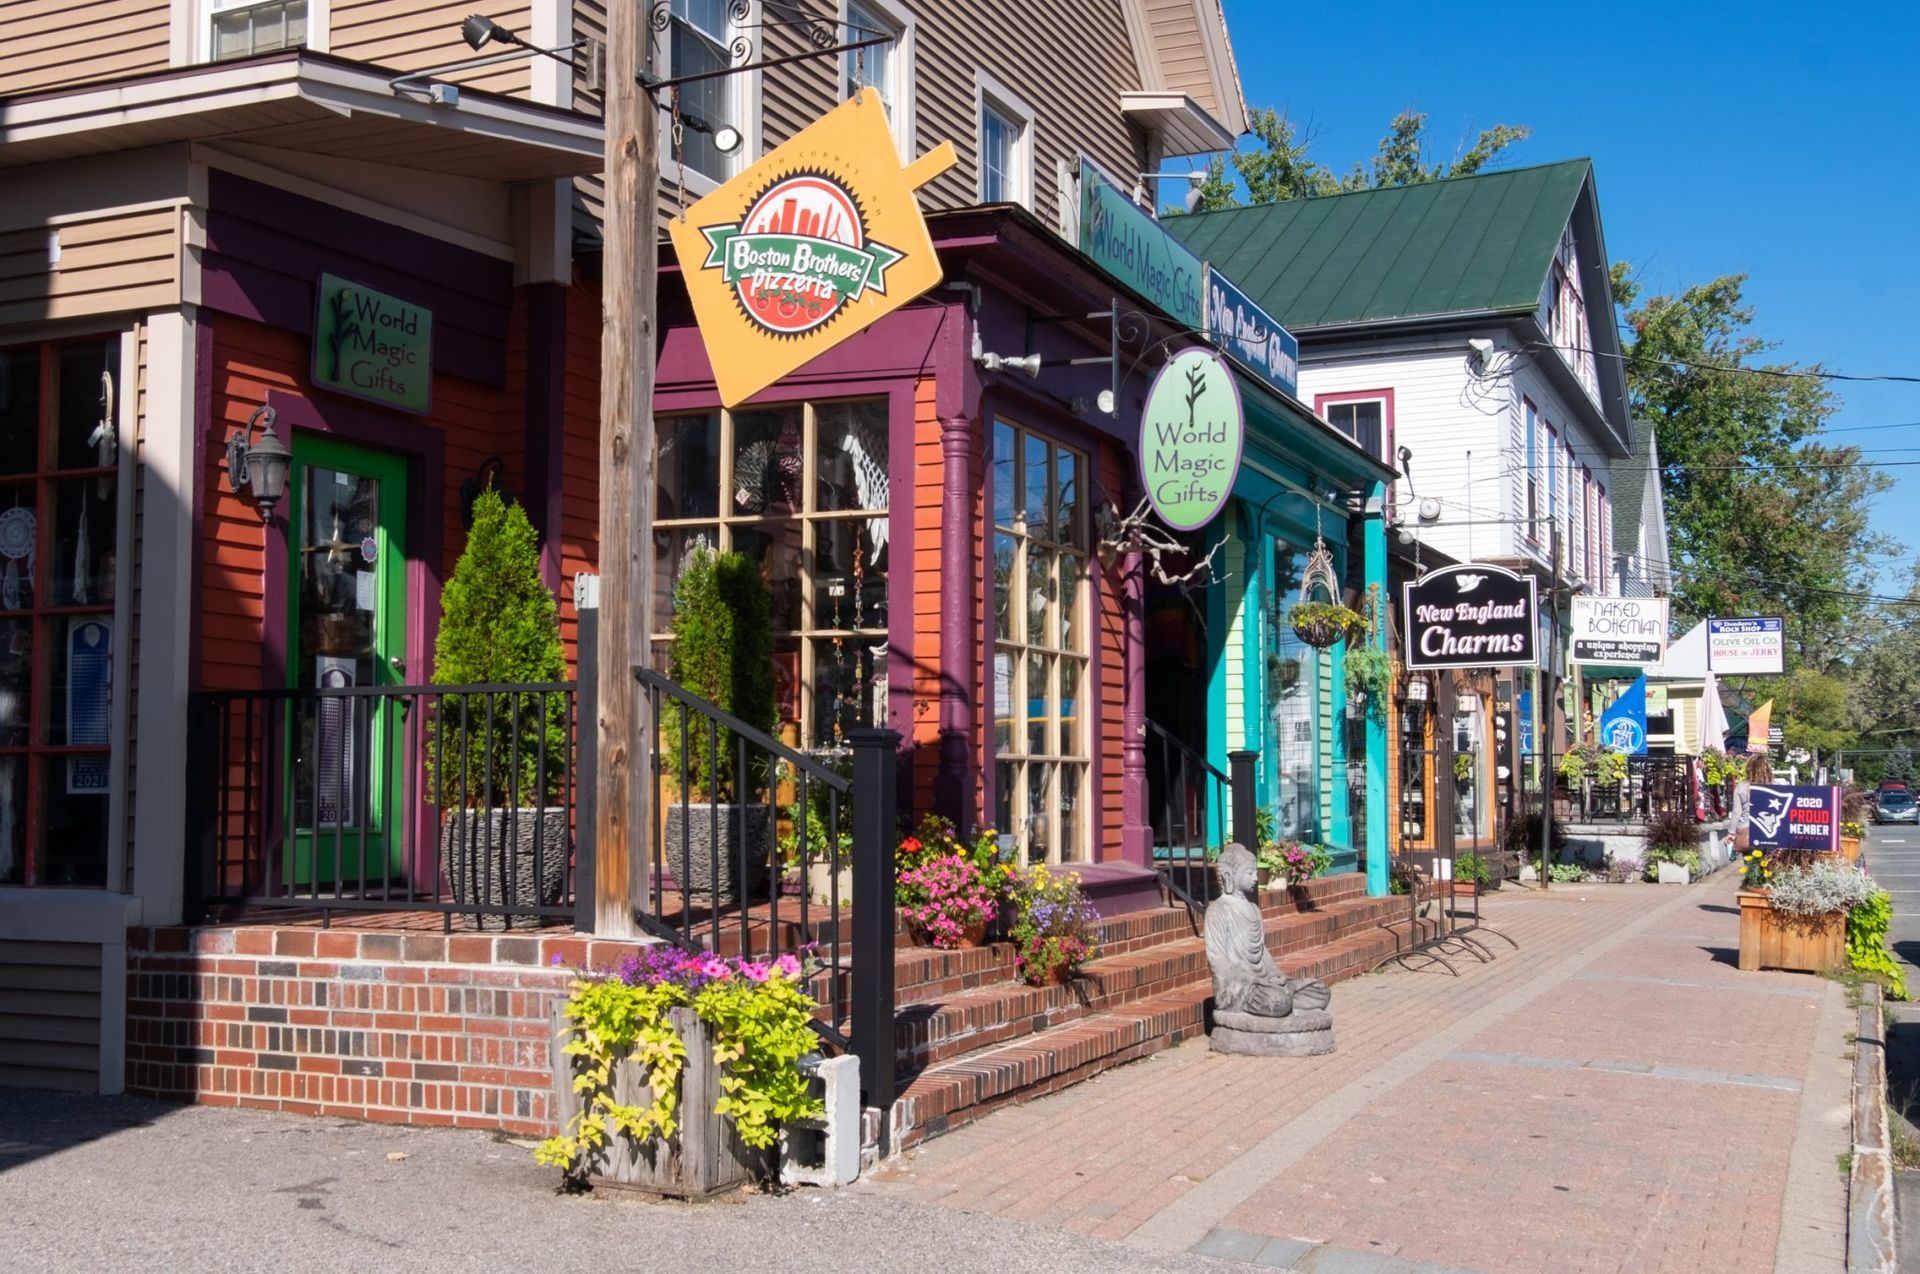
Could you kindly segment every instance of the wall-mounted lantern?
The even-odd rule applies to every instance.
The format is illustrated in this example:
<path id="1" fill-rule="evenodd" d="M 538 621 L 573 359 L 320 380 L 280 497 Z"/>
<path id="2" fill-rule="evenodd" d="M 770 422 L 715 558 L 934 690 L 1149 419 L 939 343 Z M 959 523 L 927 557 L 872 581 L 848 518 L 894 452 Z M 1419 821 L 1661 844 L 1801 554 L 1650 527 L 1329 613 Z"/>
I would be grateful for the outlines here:
<path id="1" fill-rule="evenodd" d="M 1404 698 L 1407 703 L 1425 703 L 1430 701 L 1432 693 L 1431 681 L 1423 672 L 1413 672 L 1408 675 Z"/>
<path id="2" fill-rule="evenodd" d="M 502 480 L 504 473 L 504 461 L 498 456 L 489 456 L 481 462 L 472 476 L 462 480 L 460 487 L 460 501 L 463 526 L 470 530 L 474 520 L 474 506 L 481 494 L 488 490 L 498 490 L 504 500 L 508 498 Z"/>
<path id="3" fill-rule="evenodd" d="M 270 521 L 273 509 L 285 492 L 290 469 L 291 452 L 274 431 L 276 413 L 272 407 L 263 405 L 253 411 L 246 426 L 233 432 L 227 442 L 227 472 L 231 490 L 244 493 L 256 504 L 264 523 Z M 256 424 L 262 428 L 258 438 L 252 436 Z"/>

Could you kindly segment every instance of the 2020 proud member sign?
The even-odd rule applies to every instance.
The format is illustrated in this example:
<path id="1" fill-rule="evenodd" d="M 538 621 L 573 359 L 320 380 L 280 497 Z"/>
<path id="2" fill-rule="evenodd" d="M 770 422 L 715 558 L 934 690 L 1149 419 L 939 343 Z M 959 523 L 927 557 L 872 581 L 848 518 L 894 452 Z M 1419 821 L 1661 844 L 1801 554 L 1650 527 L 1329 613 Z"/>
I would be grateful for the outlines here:
<path id="1" fill-rule="evenodd" d="M 669 229 L 722 401 L 731 408 L 937 284 L 942 271 L 913 191 L 955 162 L 950 142 L 903 168 L 879 96 L 865 89 L 687 209 Z"/>

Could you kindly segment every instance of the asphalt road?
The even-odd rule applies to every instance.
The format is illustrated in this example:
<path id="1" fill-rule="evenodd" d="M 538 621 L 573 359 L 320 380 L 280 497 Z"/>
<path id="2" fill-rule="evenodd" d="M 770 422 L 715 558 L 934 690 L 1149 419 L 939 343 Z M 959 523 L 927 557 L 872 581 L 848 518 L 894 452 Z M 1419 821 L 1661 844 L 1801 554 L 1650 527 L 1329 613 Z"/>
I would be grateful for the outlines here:
<path id="1" fill-rule="evenodd" d="M 1869 825 L 1864 854 L 1868 871 L 1891 894 L 1894 909 L 1889 942 L 1905 969 L 1910 992 L 1920 996 L 1920 829 L 1907 825 Z M 1905 1119 L 1907 1136 L 1920 1139 L 1920 1008 L 1920 1004 L 1909 1002 L 1892 1006 L 1896 1017 L 1887 1038 L 1889 1096 L 1895 1117 Z M 1920 1170 L 1901 1170 L 1896 1173 L 1897 1183 L 1899 1269 L 1905 1274 L 1920 1274 Z"/>
<path id="2" fill-rule="evenodd" d="M 782 1196 L 742 1195 L 695 1206 L 628 1195 L 557 1194 L 558 1173 L 534 1166 L 526 1144 L 475 1133 L 385 1126 L 153 1102 L 0 1089 L 0 1270 L 386 1271 L 565 1270 L 687 1270 L 900 1272 L 1219 1271 L 1242 1268 L 1199 1256 L 1159 1254 L 1006 1220 L 911 1202 L 857 1185 L 842 1191 L 801 1190 Z"/>

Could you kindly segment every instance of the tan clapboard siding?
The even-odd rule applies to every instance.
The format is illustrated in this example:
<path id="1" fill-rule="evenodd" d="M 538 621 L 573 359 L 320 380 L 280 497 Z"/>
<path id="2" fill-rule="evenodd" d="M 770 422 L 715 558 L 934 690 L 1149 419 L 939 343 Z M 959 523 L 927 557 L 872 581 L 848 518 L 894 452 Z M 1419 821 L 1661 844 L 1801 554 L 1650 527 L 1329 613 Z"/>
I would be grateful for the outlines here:
<path id="1" fill-rule="evenodd" d="M 1144 0 L 1154 48 L 1148 54 L 1157 60 L 1166 87 L 1191 97 L 1210 112 L 1218 116 L 1221 106 L 1210 69 L 1194 0 Z"/>
<path id="2" fill-rule="evenodd" d="M 978 130 L 975 71 L 984 70 L 1035 112 L 1037 136 L 1033 168 L 1034 212 L 1048 225 L 1058 225 L 1055 168 L 1062 159 L 1072 164 L 1083 150 L 1109 171 L 1122 176 L 1138 171 L 1145 158 L 1119 108 L 1119 93 L 1141 88 L 1120 0 L 1084 0 L 1075 6 L 1071 23 L 1037 24 L 1018 20 L 1004 5 L 982 0 L 942 0 L 917 6 L 917 136 L 922 151 L 948 139 L 954 142 L 961 162 L 920 192 L 924 207 L 962 207 L 978 202 Z"/>
<path id="3" fill-rule="evenodd" d="M 442 3 L 431 0 L 339 0 L 330 11 L 330 50 L 334 54 L 408 72 L 457 62 L 476 56 L 460 38 L 459 23 L 476 9 L 470 0 Z M 464 86 L 525 97 L 531 93 L 530 59 L 522 59 L 441 77 Z M 495 21 L 525 37 L 532 32 L 531 3 L 523 2 L 485 10 Z M 507 51 L 489 46 L 481 55 Z"/>
<path id="4" fill-rule="evenodd" d="M 178 209 L 166 207 L 141 211 L 114 213 L 61 225 L 0 234 L 0 322 L 18 322 L 79 317 L 154 308 L 177 303 L 179 291 Z M 59 260 L 51 261 L 50 235 L 58 236 Z"/>
<path id="5" fill-rule="evenodd" d="M 839 102 L 838 83 L 842 62 L 838 55 L 797 63 L 763 72 L 762 115 L 761 121 L 763 153 L 781 145 Z M 812 48 L 799 28 L 778 28 L 769 30 L 766 45 L 769 58 L 796 55 Z"/>
<path id="6" fill-rule="evenodd" d="M 604 181 L 598 173 L 574 178 L 573 225 L 576 236 L 597 240 L 600 236 L 604 204 Z M 607 36 L 607 20 L 605 0 L 575 0 L 573 11 L 573 39 L 591 38 L 605 47 Z M 596 120 L 603 115 L 603 93 L 589 87 L 584 78 L 576 77 L 573 86 L 573 109 Z"/>
<path id="7" fill-rule="evenodd" d="M 124 701 L 127 706 L 126 741 L 120 750 L 125 764 L 123 888 L 132 893 L 134 879 L 136 766 L 140 672 L 140 645 L 144 531 L 144 497 L 142 475 L 148 411 L 148 329 L 144 321 L 136 328 L 136 366 L 122 371 L 121 382 L 134 393 L 134 436 L 129 443 L 134 449 L 131 508 L 130 561 L 123 569 L 129 572 L 129 606 L 119 631 L 125 633 L 128 651 L 127 676 Z"/>
<path id="8" fill-rule="evenodd" d="M 168 66 L 170 7 L 166 0 L 89 0 L 83 4 L 56 3 L 52 0 L 0 0 L 0 97 L 56 86 L 164 69 Z"/>
<path id="9" fill-rule="evenodd" d="M 101 949 L 98 944 L 0 940 L 0 1085 L 92 1091 L 97 1088 L 99 1070 Z"/>

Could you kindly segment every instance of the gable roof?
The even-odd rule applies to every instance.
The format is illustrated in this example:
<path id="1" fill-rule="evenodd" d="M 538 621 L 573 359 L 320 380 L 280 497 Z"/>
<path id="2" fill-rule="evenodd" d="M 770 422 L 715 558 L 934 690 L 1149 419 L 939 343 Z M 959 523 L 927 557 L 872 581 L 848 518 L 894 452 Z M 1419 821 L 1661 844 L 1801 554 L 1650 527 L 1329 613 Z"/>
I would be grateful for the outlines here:
<path id="1" fill-rule="evenodd" d="M 1627 463 L 1613 466 L 1611 472 L 1614 484 L 1612 506 L 1614 513 L 1612 550 L 1617 554 L 1633 555 L 1639 553 L 1641 529 L 1648 516 L 1647 486 L 1649 473 L 1658 464 L 1654 425 L 1651 420 L 1637 419 L 1633 423 L 1632 449 Z"/>
<path id="2" fill-rule="evenodd" d="M 1590 161 L 1579 159 L 1424 184 L 1360 191 L 1167 219 L 1166 228 L 1218 268 L 1296 334 L 1316 328 L 1420 318 L 1530 312 L 1538 307 L 1561 236 L 1590 177 Z"/>

